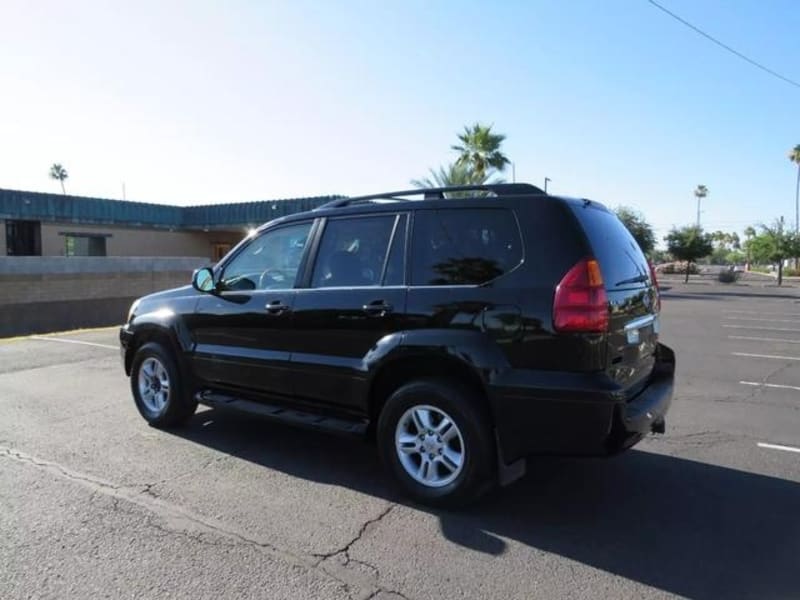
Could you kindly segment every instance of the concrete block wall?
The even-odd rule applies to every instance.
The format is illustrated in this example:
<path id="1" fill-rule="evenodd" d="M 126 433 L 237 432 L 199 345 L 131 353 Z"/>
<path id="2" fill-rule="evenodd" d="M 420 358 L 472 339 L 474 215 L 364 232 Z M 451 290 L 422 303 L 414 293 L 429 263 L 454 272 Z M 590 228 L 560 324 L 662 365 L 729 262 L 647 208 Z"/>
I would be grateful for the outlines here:
<path id="1" fill-rule="evenodd" d="M 183 258 L 119 257 L 0 257 L 0 337 L 120 324 L 124 321 L 131 303 L 135 298 L 154 292 L 190 284 L 192 270 L 210 263 L 206 257 Z"/>

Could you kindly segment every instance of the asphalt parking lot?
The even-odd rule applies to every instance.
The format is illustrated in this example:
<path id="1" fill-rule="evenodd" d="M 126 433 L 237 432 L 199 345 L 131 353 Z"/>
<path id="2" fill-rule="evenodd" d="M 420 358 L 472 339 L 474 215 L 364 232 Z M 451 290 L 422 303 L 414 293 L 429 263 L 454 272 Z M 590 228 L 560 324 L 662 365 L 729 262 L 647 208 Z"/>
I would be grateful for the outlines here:
<path id="1" fill-rule="evenodd" d="M 662 340 L 677 350 L 678 385 L 665 436 L 648 438 L 632 451 L 612 459 L 531 459 L 527 477 L 467 511 L 451 514 L 408 505 L 394 494 L 379 466 L 374 448 L 363 442 L 285 427 L 230 413 L 204 410 L 186 428 L 166 433 L 147 426 L 135 410 L 121 366 L 114 329 L 0 341 L 0 598 L 404 598 L 702 598 L 799 598 L 800 589 L 800 288 L 674 284 L 663 298 Z"/>

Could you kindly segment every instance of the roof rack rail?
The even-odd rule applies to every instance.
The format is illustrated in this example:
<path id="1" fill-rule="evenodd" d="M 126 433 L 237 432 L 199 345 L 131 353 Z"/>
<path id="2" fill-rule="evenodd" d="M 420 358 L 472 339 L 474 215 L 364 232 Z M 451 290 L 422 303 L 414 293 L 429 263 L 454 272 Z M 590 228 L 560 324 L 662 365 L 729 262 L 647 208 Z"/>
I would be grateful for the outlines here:
<path id="1" fill-rule="evenodd" d="M 414 196 L 423 195 L 423 200 L 434 199 L 444 199 L 446 193 L 475 191 L 492 192 L 498 197 L 530 194 L 541 195 L 548 195 L 543 190 L 530 184 L 522 183 L 500 183 L 496 184 L 467 185 L 432 188 L 422 188 L 383 193 L 349 198 L 343 198 L 321 205 L 318 209 L 336 208 L 343 207 L 362 202 L 381 200 L 407 201 L 412 199 L 407 196 Z"/>

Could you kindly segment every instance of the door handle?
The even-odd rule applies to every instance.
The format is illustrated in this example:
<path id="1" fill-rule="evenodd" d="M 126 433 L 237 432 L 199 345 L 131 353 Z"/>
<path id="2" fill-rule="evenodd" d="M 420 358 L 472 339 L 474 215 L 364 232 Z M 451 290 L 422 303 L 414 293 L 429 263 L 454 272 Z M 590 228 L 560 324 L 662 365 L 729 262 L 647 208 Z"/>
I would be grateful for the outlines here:
<path id="1" fill-rule="evenodd" d="M 270 302 L 265 306 L 267 312 L 272 315 L 280 315 L 285 313 L 291 310 L 289 306 L 283 303 L 279 299 L 274 301 Z"/>
<path id="2" fill-rule="evenodd" d="M 363 305 L 362 310 L 371 316 L 384 316 L 389 313 L 393 312 L 393 306 L 389 304 L 382 300 L 377 300 L 367 304 Z"/>

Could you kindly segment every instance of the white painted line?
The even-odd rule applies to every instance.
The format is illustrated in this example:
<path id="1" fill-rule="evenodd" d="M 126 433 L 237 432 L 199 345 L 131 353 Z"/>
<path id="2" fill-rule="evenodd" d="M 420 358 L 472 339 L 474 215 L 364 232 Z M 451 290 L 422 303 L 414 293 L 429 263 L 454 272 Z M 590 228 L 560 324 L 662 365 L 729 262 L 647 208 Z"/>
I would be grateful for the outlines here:
<path id="1" fill-rule="evenodd" d="M 800 323 L 800 319 L 785 319 L 763 318 L 749 317 L 729 316 L 724 318 L 725 320 L 744 321 L 756 321 L 760 322 L 783 323 Z"/>
<path id="2" fill-rule="evenodd" d="M 757 382 L 741 381 L 738 383 L 745 385 L 759 387 L 764 387 L 778 389 L 789 389 L 793 390 L 800 391 L 800 386 L 795 386 L 779 384 L 774 384 Z"/>
<path id="3" fill-rule="evenodd" d="M 785 343 L 790 344 L 800 344 L 800 340 L 793 340 L 777 338 L 750 337 L 746 336 L 741 336 L 729 335 L 727 339 L 732 339 L 750 341 L 773 342 Z"/>
<path id="4" fill-rule="evenodd" d="M 119 350 L 119 346 L 115 346 L 79 340 L 74 340 L 61 338 L 38 336 L 30 336 L 29 339 L 40 341 L 44 341 L 77 344 L 110 349 Z"/>
<path id="5" fill-rule="evenodd" d="M 793 447 L 766 443 L 762 443 L 758 442 L 757 446 L 762 448 L 769 449 L 780 450 L 789 452 L 800 453 L 800 448 Z"/>
<path id="6" fill-rule="evenodd" d="M 800 361 L 800 357 L 783 356 L 779 355 L 773 355 L 757 354 L 747 353 L 733 352 L 732 355 L 737 356 L 744 357 L 761 358 L 772 359 L 789 360 Z"/>
<path id="7" fill-rule="evenodd" d="M 759 311 L 737 310 L 723 310 L 722 313 L 725 314 L 750 314 L 766 316 L 785 316 L 800 317 L 800 313 L 783 313 L 769 312 Z"/>
<path id="8" fill-rule="evenodd" d="M 764 327 L 757 325 L 722 325 L 723 328 L 744 329 L 752 329 L 768 331 L 795 332 L 800 332 L 800 329 L 786 328 L 780 328 Z"/>

